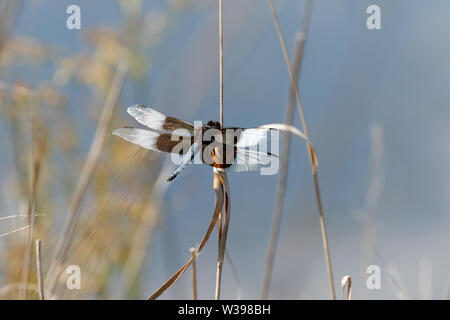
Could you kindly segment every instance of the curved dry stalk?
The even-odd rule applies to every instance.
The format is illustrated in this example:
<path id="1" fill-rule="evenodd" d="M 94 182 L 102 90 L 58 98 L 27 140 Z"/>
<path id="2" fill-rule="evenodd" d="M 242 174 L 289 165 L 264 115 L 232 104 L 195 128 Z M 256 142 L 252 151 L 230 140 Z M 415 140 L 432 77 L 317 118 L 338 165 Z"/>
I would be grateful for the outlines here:
<path id="1" fill-rule="evenodd" d="M 217 222 L 218 218 L 223 206 L 224 200 L 224 193 L 223 186 L 218 176 L 214 175 L 213 185 L 216 197 L 215 200 L 215 206 L 213 216 L 209 226 L 200 244 L 197 249 L 197 254 L 199 254 L 208 241 L 209 237 Z M 191 264 L 193 259 L 192 255 L 188 262 L 184 265 L 156 291 L 152 295 L 147 298 L 147 300 L 152 300 L 157 298 L 175 283 L 187 269 Z"/>
<path id="2" fill-rule="evenodd" d="M 281 220 L 284 204 L 287 181 L 287 177 L 291 139 L 291 133 L 296 134 L 307 141 L 307 139 L 303 132 L 292 125 L 294 113 L 294 90 L 291 85 L 289 93 L 289 99 L 286 107 L 285 124 L 272 124 L 264 125 L 264 127 L 274 128 L 288 132 L 283 142 L 280 157 L 280 173 L 278 179 L 276 200 L 274 210 L 266 261 L 261 295 L 261 299 L 265 300 L 268 298 L 270 283 L 272 275 L 276 249 L 280 231 Z M 294 54 L 294 68 L 295 76 L 297 79 L 300 71 L 301 60 L 304 44 L 305 36 L 301 37 L 297 36 Z"/>
<path id="3" fill-rule="evenodd" d="M 259 128 L 277 129 L 278 130 L 286 132 L 296 135 L 305 140 L 308 141 L 304 133 L 294 126 L 286 123 L 273 123 L 271 124 L 267 124 L 259 126 Z M 288 119 L 288 115 L 290 115 L 289 119 L 292 119 L 292 113 L 288 112 L 286 118 L 286 122 Z M 285 145 L 289 145 L 286 140 Z M 289 142 L 290 140 L 290 136 L 288 136 Z M 283 148 L 282 153 L 282 155 L 284 150 Z"/>
<path id="4" fill-rule="evenodd" d="M 267 299 L 269 291 L 277 245 L 280 230 L 281 218 L 284 206 L 286 186 L 287 184 L 290 146 L 291 142 L 291 133 L 296 135 L 304 139 L 308 142 L 306 135 L 298 129 L 292 125 L 294 116 L 295 90 L 293 86 L 290 86 L 288 103 L 286 107 L 286 111 L 284 124 L 270 124 L 263 126 L 286 131 L 288 132 L 282 145 L 282 150 L 280 156 L 280 171 L 277 188 L 277 196 L 275 204 L 268 251 L 267 254 L 264 278 L 262 288 L 261 299 Z M 293 55 L 295 80 L 299 78 L 303 55 L 305 42 L 312 10 L 312 0 L 308 0 L 305 5 L 301 27 L 295 38 L 295 47 Z"/>
<path id="5" fill-rule="evenodd" d="M 229 185 L 227 177 L 226 171 L 222 169 L 218 169 L 214 168 L 214 177 L 219 179 L 225 192 L 225 213 L 223 216 L 223 209 L 220 213 L 219 218 L 219 224 L 218 229 L 219 229 L 218 252 L 218 259 L 216 277 L 216 284 L 215 299 L 218 300 L 220 299 L 221 284 L 221 276 L 223 267 L 223 263 L 226 249 L 226 242 L 228 230 L 230 219 L 230 206 Z"/>
<path id="6" fill-rule="evenodd" d="M 283 36 L 272 0 L 267 0 L 274 20 L 275 26 L 283 53 L 284 59 L 287 67 L 292 88 L 294 88 L 295 98 L 305 136 L 307 140 L 307 147 L 312 171 L 316 198 L 318 209 L 322 238 L 329 281 L 331 299 L 335 300 L 336 298 L 332 271 L 330 254 L 329 249 L 324 216 L 317 173 L 318 161 L 316 153 L 310 141 L 305 119 L 298 91 L 297 82 L 289 58 Z"/>

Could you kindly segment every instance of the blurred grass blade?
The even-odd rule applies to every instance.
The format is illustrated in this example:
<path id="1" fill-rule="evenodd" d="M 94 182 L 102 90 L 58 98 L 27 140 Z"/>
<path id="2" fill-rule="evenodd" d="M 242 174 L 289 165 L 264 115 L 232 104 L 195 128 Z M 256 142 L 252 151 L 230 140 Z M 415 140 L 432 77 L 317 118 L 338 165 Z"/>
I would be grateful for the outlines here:
<path id="1" fill-rule="evenodd" d="M 30 225 L 26 225 L 26 226 L 21 227 L 17 229 L 15 229 L 11 231 L 1 234 L 0 233 L 0 238 L 11 234 L 19 231 L 24 230 L 30 227 Z"/>
<path id="2" fill-rule="evenodd" d="M 228 261 L 230 264 L 231 269 L 236 282 L 237 290 L 237 294 L 236 298 L 237 300 L 241 300 L 242 296 L 242 287 L 239 275 L 238 274 L 237 269 L 234 264 L 230 254 L 228 250 L 226 250 L 225 253 L 225 255 L 228 260 Z"/>
<path id="3" fill-rule="evenodd" d="M 38 283 L 39 299 L 41 300 L 45 300 L 44 290 L 43 279 L 42 265 L 41 244 L 41 240 L 37 239 L 35 243 L 36 249 L 36 263 L 37 273 Z"/>
<path id="4" fill-rule="evenodd" d="M 319 216 L 319 220 L 321 231 L 323 248 L 325 256 L 325 260 L 327 269 L 329 284 L 331 299 L 335 300 L 336 298 L 332 268 L 331 263 L 331 257 L 329 248 L 322 202 L 320 192 L 318 176 L 317 172 L 318 160 L 316 153 L 310 141 L 304 113 L 302 108 L 296 80 L 293 69 L 290 62 L 285 42 L 274 6 L 272 0 L 268 0 L 269 8 L 270 8 L 281 47 L 286 66 L 288 70 L 291 86 L 294 89 L 296 102 L 300 117 L 304 134 L 307 139 L 307 146 L 312 170 L 315 193 Z"/>
<path id="5" fill-rule="evenodd" d="M 112 119 L 113 113 L 119 97 L 128 69 L 126 62 L 122 61 L 117 68 L 115 76 L 112 82 L 107 96 L 105 102 L 87 158 L 85 162 L 68 210 L 67 216 L 64 225 L 52 262 L 49 269 L 47 282 L 49 292 L 53 292 L 59 273 L 59 264 L 63 261 L 72 238 L 76 222 L 79 216 L 79 208 L 89 184 L 95 172 L 106 138 L 109 133 L 109 125 Z"/>

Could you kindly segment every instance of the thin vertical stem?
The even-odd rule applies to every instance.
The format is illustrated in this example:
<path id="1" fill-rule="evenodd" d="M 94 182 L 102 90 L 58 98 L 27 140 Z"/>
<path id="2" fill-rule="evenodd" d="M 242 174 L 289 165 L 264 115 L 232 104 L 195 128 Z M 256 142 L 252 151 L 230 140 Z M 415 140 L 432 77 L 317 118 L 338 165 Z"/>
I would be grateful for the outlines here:
<path id="1" fill-rule="evenodd" d="M 37 194 L 37 190 L 42 162 L 46 147 L 46 139 L 42 127 L 39 122 L 39 118 L 37 109 L 38 105 L 34 90 L 30 96 L 30 112 L 31 134 L 31 144 L 30 169 L 31 173 L 29 191 L 28 207 L 27 214 L 29 227 L 27 234 L 27 240 L 22 275 L 22 282 L 24 283 L 24 287 L 20 291 L 19 299 L 26 299 L 28 280 L 31 266 L 33 247 L 33 239 L 35 223 Z"/>
<path id="2" fill-rule="evenodd" d="M 316 196 L 319 213 L 319 217 L 323 244 L 326 261 L 329 280 L 330 286 L 330 292 L 332 300 L 336 300 L 332 270 L 331 261 L 328 244 L 326 228 L 322 205 L 321 197 L 318 180 L 317 171 L 313 174 L 314 180 L 315 192 Z"/>
<path id="3" fill-rule="evenodd" d="M 219 214 L 218 227 L 218 257 L 216 273 L 216 279 L 215 296 L 215 300 L 219 300 L 220 299 L 221 279 L 221 274 L 222 268 L 220 258 L 220 250 L 223 233 L 222 234 L 223 224 L 223 208 Z"/>
<path id="4" fill-rule="evenodd" d="M 220 89 L 220 122 L 222 128 L 223 126 L 223 19 L 223 14 L 222 9 L 223 7 L 222 0 L 219 0 L 219 67 Z"/>
<path id="5" fill-rule="evenodd" d="M 220 124 L 223 128 L 223 1 L 219 0 L 219 80 L 220 94 L 219 99 L 220 105 Z M 222 243 L 226 241 L 226 230 L 222 230 L 223 226 L 224 213 L 223 207 L 219 215 L 218 231 L 219 235 L 218 238 L 218 258 L 216 275 L 216 279 L 215 300 L 220 300 L 221 279 L 223 260 L 222 247 Z M 228 197 L 226 194 L 226 204 L 228 201 Z M 225 209 L 225 215 L 229 216 L 228 214 Z M 225 222 L 225 227 L 227 227 L 227 222 Z M 216 172 L 213 173 L 216 175 Z M 226 175 L 226 172 L 223 173 Z"/>
<path id="6" fill-rule="evenodd" d="M 197 288 L 196 269 L 196 255 L 197 251 L 196 248 L 191 248 L 190 250 L 192 258 L 191 257 L 192 261 L 191 267 L 192 271 L 192 292 L 193 300 L 197 300 Z"/>
<path id="7" fill-rule="evenodd" d="M 312 171 L 316 198 L 319 214 L 319 218 L 322 236 L 322 240 L 324 249 L 329 280 L 331 298 L 335 300 L 336 298 L 331 263 L 324 217 L 317 174 L 317 157 L 310 141 L 305 119 L 298 91 L 297 82 L 294 76 L 293 69 L 290 62 L 284 39 L 272 0 L 267 0 L 274 20 L 275 26 L 283 53 L 285 62 L 288 70 L 291 84 L 295 91 L 295 96 L 298 110 L 300 115 L 303 131 L 307 139 L 307 145 Z"/>
<path id="8" fill-rule="evenodd" d="M 38 283 L 39 299 L 41 300 L 45 300 L 44 291 L 42 269 L 41 244 L 41 240 L 37 239 L 35 243 L 36 247 L 36 259 L 37 273 Z"/>
<path id="9" fill-rule="evenodd" d="M 278 239 L 280 230 L 281 220 L 284 205 L 287 177 L 291 139 L 291 134 L 287 132 L 282 145 L 280 160 L 280 171 L 277 188 L 277 196 L 275 205 L 268 250 L 267 254 L 263 284 L 262 288 L 261 299 L 267 299 L 269 291 Z M 305 5 L 301 27 L 295 38 L 295 46 L 293 58 L 294 62 L 294 70 L 295 78 L 298 79 L 300 72 L 304 45 L 310 19 L 312 8 L 312 0 L 308 0 Z M 288 103 L 286 107 L 285 124 L 292 125 L 293 121 L 295 100 L 295 92 L 294 87 L 290 86 Z"/>

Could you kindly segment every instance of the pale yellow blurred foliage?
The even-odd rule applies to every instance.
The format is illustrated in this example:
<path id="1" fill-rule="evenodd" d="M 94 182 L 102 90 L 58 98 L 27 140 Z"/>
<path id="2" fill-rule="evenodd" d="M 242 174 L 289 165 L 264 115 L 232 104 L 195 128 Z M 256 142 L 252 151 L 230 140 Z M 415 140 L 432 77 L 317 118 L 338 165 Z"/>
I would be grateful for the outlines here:
<path id="1" fill-rule="evenodd" d="M 50 44 L 43 44 L 39 40 L 20 36 L 8 38 L 0 52 L 0 67 L 5 70 L 24 65 L 37 69 L 44 63 L 53 63 L 53 75 L 36 83 L 29 83 L 27 79 L 10 83 L 0 81 L 0 117 L 8 126 L 11 150 L 6 151 L 12 155 L 11 178 L 17 182 L 18 187 L 10 192 L 15 195 L 10 201 L 16 205 L 23 198 L 26 205 L 30 192 L 30 162 L 33 139 L 30 124 L 30 111 L 36 112 L 46 132 L 48 146 L 40 168 L 40 178 L 37 188 L 37 212 L 46 214 L 35 219 L 34 238 L 42 240 L 44 274 L 51 261 L 55 243 L 83 165 L 96 123 L 117 67 L 124 60 L 128 66 L 128 77 L 134 80 L 140 80 L 149 74 L 151 59 L 147 49 L 157 46 L 167 26 L 169 12 L 163 11 L 142 12 L 142 1 L 119 1 L 126 20 L 120 28 L 102 27 L 80 32 L 82 43 L 78 51 L 68 56 L 61 55 L 62 50 L 54 51 Z M 149 213 L 156 216 L 160 213 L 149 209 L 149 199 L 161 166 L 159 156 L 111 136 L 107 140 L 102 151 L 99 164 L 83 201 L 80 218 L 77 222 L 74 239 L 67 253 L 67 262 L 79 265 L 83 271 L 83 290 L 79 292 L 67 292 L 64 282 L 67 274 L 62 273 L 54 294 L 59 298 L 104 298 L 117 297 L 111 291 L 113 275 L 124 268 L 130 254 L 139 251 L 135 256 L 144 258 L 152 237 L 146 238 L 147 243 L 137 243 L 133 236 Z M 26 242 L 20 234 L 1 239 L 4 243 L 0 256 L 2 263 L 2 285 L 21 282 Z M 139 288 L 140 268 L 131 272 L 133 277 L 124 291 L 125 297 L 138 297 L 142 295 Z M 74 84 L 87 92 L 82 101 L 68 92 Z M 116 112 L 110 130 L 123 121 L 120 112 Z M 33 262 L 30 270 L 29 283 L 36 283 L 35 267 Z M 180 5 L 170 6 L 168 10 L 181 10 Z M 29 291 L 27 298 L 37 298 L 36 293 Z M 1 298 L 18 298 L 15 292 Z M 138 264 L 146 263 L 143 258 Z"/>
<path id="2" fill-rule="evenodd" d="M 36 39 L 20 36 L 22 37 L 11 38 L 6 41 L 0 53 L 0 67 L 5 68 L 16 65 L 29 64 L 34 65 L 38 65 L 50 59 L 54 53 L 48 45 L 42 43 Z"/>

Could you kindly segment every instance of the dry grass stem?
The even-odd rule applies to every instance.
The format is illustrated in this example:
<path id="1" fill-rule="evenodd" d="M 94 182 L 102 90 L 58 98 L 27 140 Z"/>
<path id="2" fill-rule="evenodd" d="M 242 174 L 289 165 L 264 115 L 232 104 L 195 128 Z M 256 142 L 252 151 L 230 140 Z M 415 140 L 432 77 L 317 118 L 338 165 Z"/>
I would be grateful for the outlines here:
<path id="1" fill-rule="evenodd" d="M 53 292 L 54 287 L 59 274 L 60 265 L 63 261 L 73 235 L 73 231 L 77 220 L 79 216 L 79 208 L 91 180 L 94 174 L 104 143 L 109 132 L 109 127 L 122 87 L 128 69 L 125 63 L 123 62 L 118 65 L 117 70 L 109 90 L 96 130 L 86 161 L 84 165 L 69 207 L 64 226 L 56 249 L 55 254 L 49 269 L 47 283 L 49 292 Z"/>
<path id="2" fill-rule="evenodd" d="M 218 251 L 218 258 L 216 278 L 216 284 L 215 299 L 218 300 L 220 299 L 221 282 L 221 277 L 223 266 L 224 259 L 226 248 L 226 242 L 230 219 L 230 204 L 229 185 L 226 172 L 225 170 L 214 168 L 214 174 L 219 180 L 225 192 L 225 210 L 222 209 L 219 215 L 219 221 L 218 228 L 219 232 Z"/>
<path id="3" fill-rule="evenodd" d="M 31 173 L 29 190 L 29 194 L 27 214 L 29 227 L 27 233 L 27 242 L 24 259 L 22 275 L 22 281 L 25 285 L 24 289 L 20 291 L 19 296 L 20 299 L 25 299 L 27 291 L 26 285 L 28 282 L 32 258 L 33 239 L 33 235 L 36 212 L 36 207 L 37 189 L 44 155 L 46 151 L 46 136 L 43 128 L 40 122 L 37 109 L 36 95 L 31 92 L 30 99 L 31 147 L 30 168 Z"/>
<path id="4" fill-rule="evenodd" d="M 226 246 L 226 242 L 230 218 L 230 207 L 229 186 L 227 178 L 227 174 L 225 170 L 218 169 L 214 168 L 214 180 L 217 177 L 222 185 L 222 189 L 225 190 L 225 211 L 221 210 L 219 215 L 218 234 L 218 258 L 216 274 L 216 280 L 215 299 L 220 300 L 221 282 L 221 278 Z M 219 96 L 220 104 L 220 124 L 223 128 L 223 76 L 223 5 L 222 0 L 219 0 L 219 75 L 220 97 Z"/>
<path id="5" fill-rule="evenodd" d="M 265 271 L 261 295 L 261 299 L 267 299 L 268 297 L 276 250 L 280 230 L 281 218 L 283 210 L 286 189 L 289 155 L 291 140 L 291 132 L 307 140 L 306 136 L 299 130 L 292 126 L 294 114 L 295 94 L 294 86 L 290 86 L 288 103 L 286 107 L 286 112 L 284 125 L 272 124 L 266 126 L 276 128 L 287 132 L 282 147 L 280 158 L 280 171 L 277 188 L 277 195 L 272 224 L 268 250 L 265 267 Z M 307 1 L 304 11 L 301 28 L 295 38 L 294 61 L 294 69 L 295 79 L 298 79 L 300 73 L 304 44 L 309 24 L 312 7 L 312 1 Z"/>
<path id="6" fill-rule="evenodd" d="M 41 246 L 41 241 L 42 240 L 38 239 L 35 244 L 36 244 L 36 261 L 37 273 L 38 283 L 39 299 L 41 300 L 45 300 L 44 290 L 43 279 L 42 265 Z"/>
<path id="7" fill-rule="evenodd" d="M 219 97 L 220 105 L 220 123 L 222 127 L 223 125 L 223 19 L 223 5 L 222 1 L 224 0 L 219 0 L 219 63 L 220 93 L 220 99 Z"/>
<path id="8" fill-rule="evenodd" d="M 196 260 L 197 252 L 196 248 L 190 248 L 191 257 L 192 261 L 192 268 L 191 266 L 192 272 L 192 296 L 193 300 L 197 300 L 197 288 L 196 269 Z"/>
<path id="9" fill-rule="evenodd" d="M 0 233 L 0 238 L 20 231 L 25 230 L 31 227 L 29 226 L 31 225 L 27 225 L 22 227 L 21 227 L 5 233 L 1 234 Z"/>
<path id="10" fill-rule="evenodd" d="M 267 124 L 259 126 L 259 128 L 267 128 L 276 129 L 285 132 L 296 135 L 305 140 L 307 140 L 306 137 L 303 132 L 296 127 L 295 126 L 284 123 L 270 123 L 272 124 Z M 290 137 L 289 140 L 290 142 Z M 282 151 L 283 153 L 283 148 Z"/>
<path id="11" fill-rule="evenodd" d="M 304 133 L 307 139 L 307 147 L 312 170 L 316 198 L 319 214 L 319 219 L 325 256 L 330 288 L 330 293 L 332 300 L 336 299 L 330 254 L 329 249 L 324 216 L 317 173 L 318 161 L 316 153 L 310 141 L 305 119 L 298 91 L 297 83 L 289 58 L 284 39 L 272 1 L 268 0 L 268 3 L 274 20 L 275 26 L 282 49 L 285 61 L 289 74 L 291 85 L 294 89 L 297 106 L 299 112 Z"/>

